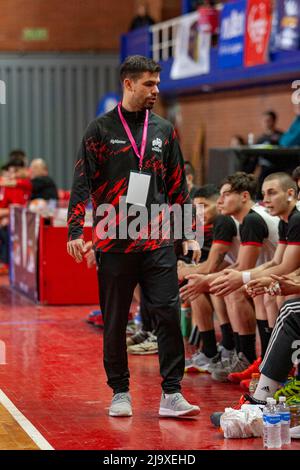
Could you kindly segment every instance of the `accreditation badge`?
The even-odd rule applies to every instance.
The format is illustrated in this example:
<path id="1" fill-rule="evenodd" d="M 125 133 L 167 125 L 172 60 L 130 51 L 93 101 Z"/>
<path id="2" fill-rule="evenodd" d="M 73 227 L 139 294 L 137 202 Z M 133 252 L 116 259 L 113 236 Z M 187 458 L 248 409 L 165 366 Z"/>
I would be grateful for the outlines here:
<path id="1" fill-rule="evenodd" d="M 146 205 L 151 177 L 152 175 L 141 172 L 130 171 L 130 175 L 128 189 L 126 199 L 126 203 L 145 207 Z"/>

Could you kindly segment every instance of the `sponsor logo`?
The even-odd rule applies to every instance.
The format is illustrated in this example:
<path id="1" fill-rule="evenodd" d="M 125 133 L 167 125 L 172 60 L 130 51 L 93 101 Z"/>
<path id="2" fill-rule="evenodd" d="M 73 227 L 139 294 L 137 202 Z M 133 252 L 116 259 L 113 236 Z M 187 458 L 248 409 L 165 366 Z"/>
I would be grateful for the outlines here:
<path id="1" fill-rule="evenodd" d="M 162 150 L 162 140 L 159 138 L 157 138 L 152 141 L 152 151 L 161 152 Z"/>
<path id="2" fill-rule="evenodd" d="M 266 4 L 260 3 L 259 5 L 255 5 L 250 9 L 247 29 L 250 38 L 252 42 L 255 46 L 256 51 L 259 55 L 263 51 L 265 38 L 267 34 L 268 28 L 268 14 L 266 8 Z"/>
<path id="3" fill-rule="evenodd" d="M 110 143 L 115 144 L 126 144 L 126 141 L 117 139 L 112 139 L 111 138 Z"/>
<path id="4" fill-rule="evenodd" d="M 223 19 L 221 27 L 221 35 L 222 39 L 227 40 L 233 39 L 233 38 L 242 36 L 244 33 L 244 28 L 245 16 L 244 12 L 240 12 L 235 10 L 233 10 L 230 15 L 229 17 Z"/>

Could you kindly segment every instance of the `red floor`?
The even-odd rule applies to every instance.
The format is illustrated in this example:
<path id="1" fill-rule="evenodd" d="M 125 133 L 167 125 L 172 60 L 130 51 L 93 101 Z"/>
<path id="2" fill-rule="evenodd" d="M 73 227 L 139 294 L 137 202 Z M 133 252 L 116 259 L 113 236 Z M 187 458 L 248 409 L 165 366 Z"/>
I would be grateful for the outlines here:
<path id="1" fill-rule="evenodd" d="M 211 412 L 222 409 L 225 405 L 232 404 L 240 395 L 239 387 L 231 384 L 220 384 L 213 382 L 209 375 L 188 375 L 183 382 L 185 396 L 202 407 L 199 419 L 189 420 L 158 419 L 157 413 L 160 397 L 160 381 L 157 356 L 130 356 L 131 383 L 134 411 L 134 417 L 120 419 L 108 417 L 107 412 L 111 397 L 111 390 L 106 386 L 102 360 L 102 335 L 100 331 L 86 324 L 84 320 L 91 307 L 46 307 L 36 306 L 24 297 L 14 292 L 1 279 L 0 294 L 0 340 L 6 343 L 7 364 L 0 366 L 0 387 L 13 403 L 33 424 L 55 449 L 143 449 L 147 450 L 204 449 L 220 450 L 229 449 L 262 449 L 262 439 L 224 440 L 221 433 L 215 430 L 208 419 Z M 300 441 L 294 441 L 291 448 L 300 450 Z"/>

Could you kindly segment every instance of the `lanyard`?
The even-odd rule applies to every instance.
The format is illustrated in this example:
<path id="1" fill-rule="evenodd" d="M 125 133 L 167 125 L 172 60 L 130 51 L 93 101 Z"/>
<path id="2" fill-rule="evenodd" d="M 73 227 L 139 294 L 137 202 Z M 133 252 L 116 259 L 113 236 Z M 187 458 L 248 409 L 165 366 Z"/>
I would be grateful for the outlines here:
<path id="1" fill-rule="evenodd" d="M 141 172 L 141 170 L 146 147 L 149 118 L 149 111 L 147 108 L 144 123 L 143 131 L 142 140 L 140 151 L 139 151 L 130 129 L 122 113 L 121 108 L 121 103 L 118 103 L 118 113 L 124 128 L 129 139 L 133 149 L 136 155 L 139 159 L 139 168 Z"/>

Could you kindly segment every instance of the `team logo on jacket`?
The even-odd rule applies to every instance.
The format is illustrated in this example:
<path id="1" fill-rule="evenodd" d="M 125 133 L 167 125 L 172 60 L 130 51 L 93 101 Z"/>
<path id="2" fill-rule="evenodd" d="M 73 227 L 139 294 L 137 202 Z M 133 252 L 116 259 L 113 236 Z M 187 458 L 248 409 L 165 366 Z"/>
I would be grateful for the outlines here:
<path id="1" fill-rule="evenodd" d="M 162 152 L 162 140 L 159 138 L 157 138 L 152 141 L 152 151 L 161 152 Z"/>

